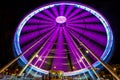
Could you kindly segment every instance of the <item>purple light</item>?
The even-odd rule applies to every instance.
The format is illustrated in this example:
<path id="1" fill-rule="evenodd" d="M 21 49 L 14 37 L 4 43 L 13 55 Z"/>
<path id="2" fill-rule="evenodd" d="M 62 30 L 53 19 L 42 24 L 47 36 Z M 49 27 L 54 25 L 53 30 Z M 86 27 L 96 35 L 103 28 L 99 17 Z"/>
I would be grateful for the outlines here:
<path id="1" fill-rule="evenodd" d="M 79 43 L 81 42 L 87 46 L 91 51 L 101 58 L 101 59 L 106 60 L 113 44 L 113 37 L 112 32 L 109 25 L 105 19 L 97 12 L 84 5 L 71 3 L 60 3 L 58 4 L 54 4 L 41 7 L 34 11 L 24 18 L 22 22 L 19 25 L 17 30 L 15 34 L 14 42 L 14 46 L 17 53 L 14 53 L 18 55 L 24 52 L 26 52 L 24 56 L 21 57 L 21 63 L 22 65 L 27 63 L 34 53 L 38 52 L 38 54 L 34 59 L 31 64 L 33 68 L 33 70 L 40 72 L 45 73 L 52 69 L 55 70 L 63 70 L 65 73 L 65 75 L 74 75 L 80 73 L 84 71 L 86 72 L 88 67 L 89 67 L 85 60 L 83 59 L 82 58 L 81 52 L 79 52 L 79 49 L 83 48 L 83 53 L 89 56 L 90 57 L 91 56 L 90 52 L 88 52 L 84 46 Z M 93 59 L 92 65 L 96 67 L 100 64 L 95 58 L 91 58 Z M 59 26 L 63 26 L 64 27 L 59 27 Z M 37 69 L 35 68 L 33 67 L 37 67 Z M 83 65 L 85 64 L 86 66 Z"/>
<path id="2" fill-rule="evenodd" d="M 59 16 L 56 18 L 56 22 L 62 24 L 60 23 L 65 23 L 67 19 L 65 19 L 67 18 L 63 16 Z"/>

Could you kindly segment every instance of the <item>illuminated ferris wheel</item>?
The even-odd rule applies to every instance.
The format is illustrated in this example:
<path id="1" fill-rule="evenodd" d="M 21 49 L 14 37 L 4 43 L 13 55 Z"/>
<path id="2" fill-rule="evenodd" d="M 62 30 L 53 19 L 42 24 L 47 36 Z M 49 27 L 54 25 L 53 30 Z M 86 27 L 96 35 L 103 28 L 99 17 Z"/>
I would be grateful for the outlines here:
<path id="1" fill-rule="evenodd" d="M 113 44 L 113 37 L 112 32 L 108 23 L 101 14 L 97 12 L 93 9 L 82 4 L 70 3 L 63 2 L 59 3 L 55 3 L 47 5 L 40 7 L 33 11 L 25 17 L 19 25 L 15 34 L 14 42 L 14 46 L 16 53 L 14 54 L 19 55 L 24 52 L 24 55 L 20 58 L 19 63 L 23 66 L 27 64 L 30 64 L 26 66 L 35 71 L 40 72 L 46 74 L 48 73 L 48 70 L 60 70 L 64 71 L 64 75 L 73 75 L 85 72 L 92 66 L 95 67 L 100 68 L 100 62 L 94 57 L 96 56 L 106 62 L 109 58 L 111 54 L 110 52 Z"/>
<path id="2" fill-rule="evenodd" d="M 51 70 L 60 70 L 64 71 L 64 76 L 69 76 L 73 75 L 86 73 L 90 73 L 90 70 L 94 70 L 92 71 L 97 75 L 95 68 L 101 68 L 102 64 L 105 68 L 106 67 L 103 62 L 107 62 L 110 59 L 111 55 L 111 50 L 113 46 L 113 35 L 110 26 L 104 17 L 98 12 L 92 8 L 85 5 L 79 3 L 65 2 L 61 2 L 57 3 L 53 3 L 42 6 L 37 8 L 27 15 L 20 23 L 16 31 L 14 38 L 14 44 L 15 54 L 20 64 L 23 68 L 20 74 L 21 74 L 25 71 L 32 74 L 31 72 L 37 72 L 38 74 L 42 73 L 43 74 L 48 74 L 50 69 Z"/>

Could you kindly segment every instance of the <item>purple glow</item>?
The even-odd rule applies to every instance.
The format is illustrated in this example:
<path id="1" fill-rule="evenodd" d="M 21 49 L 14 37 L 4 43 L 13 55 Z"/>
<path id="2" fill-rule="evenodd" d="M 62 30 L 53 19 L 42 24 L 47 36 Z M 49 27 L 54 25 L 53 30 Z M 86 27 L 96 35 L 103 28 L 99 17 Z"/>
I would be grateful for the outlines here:
<path id="1" fill-rule="evenodd" d="M 63 16 L 59 16 L 56 18 L 56 22 L 62 24 L 60 23 L 65 23 L 67 19 L 65 19 L 67 18 Z"/>
<path id="2" fill-rule="evenodd" d="M 90 9 L 86 7 L 85 6 L 86 10 L 85 10 L 82 5 L 80 9 L 77 4 L 63 3 L 60 4 L 43 7 L 36 10 L 36 13 L 32 13 L 23 20 L 19 26 L 17 33 L 16 31 L 15 41 L 15 45 L 16 51 L 19 51 L 23 52 L 27 51 L 24 57 L 26 61 L 29 61 L 29 59 L 34 53 L 38 52 L 38 54 L 34 59 L 31 64 L 35 66 L 40 69 L 46 70 L 62 70 L 66 73 L 69 72 L 73 72 L 81 70 L 87 71 L 86 70 L 89 66 L 86 61 L 82 58 L 82 54 L 79 50 L 84 49 L 82 53 L 86 54 L 90 57 L 93 56 L 88 52 L 86 52 L 86 48 L 82 45 L 79 43 L 81 42 L 87 46 L 91 51 L 101 58 L 102 55 L 109 54 L 109 52 L 106 48 L 106 46 L 111 48 L 111 44 L 112 44 L 109 40 L 112 36 L 110 29 L 111 28 L 107 28 L 109 24 L 102 23 L 106 22 L 103 18 L 103 22 L 102 21 L 102 16 L 100 16 L 96 11 L 96 13 Z M 95 58 L 92 58 L 91 61 L 93 60 L 92 64 L 96 66 L 98 66 L 99 65 L 95 64 L 97 62 Z M 18 52 L 17 55 L 21 54 Z M 25 63 L 23 59 L 23 63 Z M 108 53 L 105 52 L 108 51 Z M 105 57 L 104 55 L 103 58 Z"/>

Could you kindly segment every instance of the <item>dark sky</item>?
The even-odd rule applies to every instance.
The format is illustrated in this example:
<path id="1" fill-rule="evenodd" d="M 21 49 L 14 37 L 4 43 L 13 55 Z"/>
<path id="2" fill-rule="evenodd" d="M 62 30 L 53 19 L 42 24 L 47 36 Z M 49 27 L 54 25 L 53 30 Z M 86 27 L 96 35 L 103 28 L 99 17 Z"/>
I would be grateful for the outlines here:
<path id="1" fill-rule="evenodd" d="M 4 2 L 0 2 L 2 6 L 0 8 L 0 67 L 4 66 L 6 64 L 11 60 L 14 58 L 13 47 L 12 48 L 13 43 L 14 33 L 16 30 L 17 26 L 22 19 L 30 12 L 36 8 L 42 5 L 52 2 L 58 1 L 60 0 L 4 0 Z M 74 1 L 82 3 L 92 7 L 99 11 L 108 21 L 110 24 L 113 31 L 114 39 L 114 46 L 113 55 L 109 62 L 110 64 L 115 63 L 120 63 L 120 35 L 119 37 L 120 31 L 120 15 L 119 10 L 120 12 L 120 2 L 119 4 L 118 0 L 68 0 L 71 1 L 75 2 Z M 59 1 L 63 1 L 65 0 L 61 0 Z"/>

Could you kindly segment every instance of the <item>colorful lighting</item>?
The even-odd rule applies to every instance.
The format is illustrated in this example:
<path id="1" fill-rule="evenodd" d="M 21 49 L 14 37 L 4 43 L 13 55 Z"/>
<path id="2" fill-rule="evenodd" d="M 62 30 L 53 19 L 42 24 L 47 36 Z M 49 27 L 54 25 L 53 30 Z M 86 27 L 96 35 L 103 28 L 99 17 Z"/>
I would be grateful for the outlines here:
<path id="1" fill-rule="evenodd" d="M 74 67 L 78 70 L 70 72 L 67 70 L 66 66 L 59 66 L 60 64 L 65 63 L 66 63 L 64 59 L 57 58 L 55 58 L 59 56 L 62 57 L 68 55 L 66 54 L 65 45 L 68 45 L 69 53 L 73 61 L 72 63 L 77 62 L 77 64 L 81 64 L 79 60 L 79 57 L 81 57 L 81 55 L 75 57 L 76 53 L 80 53 L 75 47 L 70 38 L 68 38 L 68 36 L 75 35 L 76 38 L 80 39 L 83 43 L 87 45 L 87 47 L 91 49 L 97 55 L 103 60 L 106 61 L 111 54 L 110 52 L 113 45 L 113 35 L 109 24 L 108 23 L 101 14 L 94 10 L 82 4 L 70 3 L 62 2 L 64 3 L 56 3 L 52 4 L 42 7 L 39 8 L 30 13 L 29 15 L 25 17 L 19 25 L 17 30 L 15 34 L 14 41 L 15 55 L 19 55 L 27 50 L 26 54 L 20 58 L 19 62 L 23 65 L 28 63 L 28 56 L 32 55 L 32 52 L 35 52 L 36 49 L 42 46 L 40 53 L 35 57 L 39 58 L 39 56 L 49 56 L 51 50 L 52 55 L 54 54 L 55 57 L 52 57 L 53 61 L 54 62 L 50 64 L 56 65 L 57 69 L 60 69 L 65 71 L 64 75 L 73 75 L 77 74 L 82 73 L 82 71 L 88 71 L 88 69 L 87 68 L 83 68 L 82 70 L 79 68 L 79 65 L 74 65 Z M 42 65 L 41 66 L 41 67 L 36 68 L 31 68 L 34 70 L 42 73 L 47 72 L 48 74 L 48 72 L 46 69 L 45 71 Z M 63 26 L 62 28 L 58 28 L 59 25 L 56 26 L 56 23 L 61 24 L 66 23 L 65 27 L 64 28 L 68 34 L 66 34 L 63 30 Z M 44 58 L 40 58 L 40 64 L 48 65 L 46 64 L 48 63 L 44 64 L 44 62 L 45 60 L 50 61 L 50 60 Z M 46 42 L 48 45 L 43 46 L 41 45 L 44 44 L 44 41 L 47 41 L 48 37 L 52 35 L 51 34 L 54 34 L 48 42 Z M 94 61 L 93 66 L 96 67 L 100 65 L 101 64 L 97 61 Z M 94 46 L 94 44 L 97 44 L 103 46 L 104 49 L 99 48 Z M 106 35 L 99 34 L 91 31 L 97 31 L 105 34 Z M 48 14 L 50 15 L 46 16 L 40 12 L 45 12 L 43 13 Z M 31 64 L 35 63 L 36 59 L 35 58 Z M 92 41 L 90 42 L 85 38 L 87 37 L 90 40 Z M 98 40 L 95 40 L 98 38 L 94 37 L 99 35 Z M 52 47 L 53 45 L 56 49 L 53 50 Z M 65 7 L 67 6 L 66 13 L 65 11 Z M 74 48 L 72 49 L 74 50 L 70 50 L 70 47 Z M 70 12 L 74 9 L 75 12 Z M 76 14 L 80 13 L 81 12 L 80 16 Z M 37 42 L 36 41 L 40 39 L 42 40 Z M 85 52 L 88 53 L 90 52 L 86 50 Z M 55 70 L 55 66 L 51 66 L 54 68 Z M 43 37 L 43 36 L 45 37 L 42 39 L 40 38 Z M 68 44 L 70 41 L 71 43 L 72 44 Z M 91 15 L 93 17 L 88 17 Z M 43 34 L 45 34 L 48 33 L 45 36 Z M 57 42 L 54 41 L 57 39 Z M 57 31 L 55 32 L 53 33 L 53 31 Z M 106 36 L 106 38 L 104 37 L 102 36 Z M 56 9 L 59 8 L 59 10 Z M 95 33 L 95 35 L 92 34 Z M 67 40 L 66 41 L 66 42 L 63 41 Z M 37 44 L 34 43 L 38 42 L 37 43 Z M 32 45 L 35 44 L 35 46 Z M 50 12 L 52 11 L 53 13 Z M 84 45 L 79 45 L 82 46 Z M 58 62 L 60 63 L 55 63 Z M 66 44 L 63 43 L 67 43 Z M 56 44 L 56 48 L 55 46 Z"/>
<path id="2" fill-rule="evenodd" d="M 66 18 L 65 16 L 59 16 L 56 18 L 56 22 L 62 24 L 60 23 L 65 23 L 67 19 Z"/>

